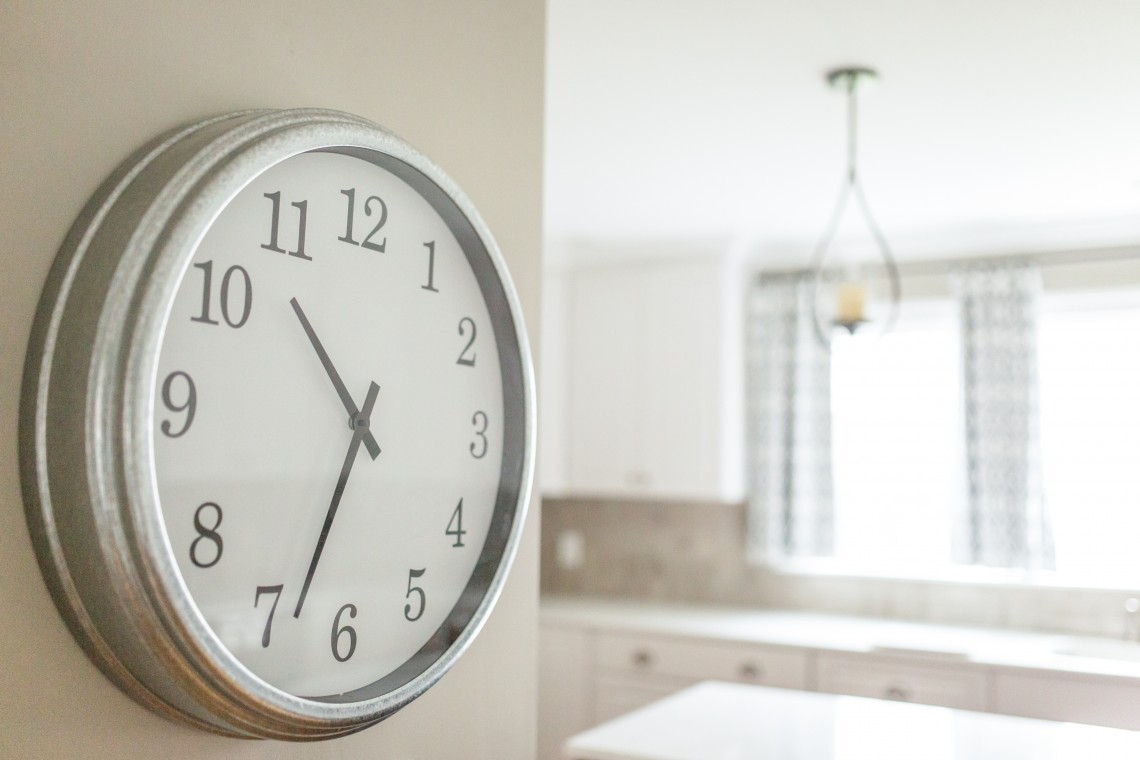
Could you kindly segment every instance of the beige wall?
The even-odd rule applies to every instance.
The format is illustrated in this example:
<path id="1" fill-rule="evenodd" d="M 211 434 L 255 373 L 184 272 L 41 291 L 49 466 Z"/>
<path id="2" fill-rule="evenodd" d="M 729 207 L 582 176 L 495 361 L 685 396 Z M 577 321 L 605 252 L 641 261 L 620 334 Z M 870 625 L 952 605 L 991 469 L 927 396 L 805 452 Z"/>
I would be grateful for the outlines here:
<path id="1" fill-rule="evenodd" d="M 26 529 L 17 474 L 17 405 L 25 346 L 40 287 L 59 242 L 87 197 L 118 161 L 151 136 L 183 121 L 238 108 L 320 106 L 355 112 L 384 124 L 434 158 L 470 195 L 496 234 L 514 276 L 534 336 L 539 320 L 544 7 L 542 0 L 329 0 L 306 2 L 56 2 L 9 0 L 0 5 L 0 369 L 0 669 L 0 758 L 432 758 L 528 758 L 533 756 L 537 586 L 537 505 L 533 506 L 522 551 L 496 612 L 468 654 L 437 687 L 391 719 L 359 735 L 311 746 L 218 738 L 167 722 L 129 701 L 88 662 L 65 629 L 40 578 Z"/>

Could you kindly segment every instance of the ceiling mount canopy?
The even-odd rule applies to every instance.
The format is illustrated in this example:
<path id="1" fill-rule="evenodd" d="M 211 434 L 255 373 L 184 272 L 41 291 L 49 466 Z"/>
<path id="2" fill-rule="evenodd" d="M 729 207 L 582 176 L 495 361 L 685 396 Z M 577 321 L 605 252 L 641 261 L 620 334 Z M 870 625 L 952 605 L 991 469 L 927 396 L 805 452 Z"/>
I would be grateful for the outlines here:
<path id="1" fill-rule="evenodd" d="M 826 82 L 831 88 L 848 92 L 853 92 L 859 88 L 877 83 L 879 75 L 873 68 L 858 66 L 847 67 L 834 69 L 826 73 Z"/>
<path id="2" fill-rule="evenodd" d="M 813 254 L 812 266 L 816 295 L 813 299 L 813 320 L 819 340 L 826 346 L 830 345 L 829 331 L 825 330 L 818 315 L 818 293 L 827 277 L 825 268 L 827 257 L 850 198 L 854 197 L 855 203 L 880 255 L 889 289 L 889 313 L 884 323 L 883 332 L 888 331 L 897 318 L 901 297 L 901 284 L 897 265 L 889 244 L 874 218 L 865 197 L 857 170 L 857 93 L 878 82 L 879 74 L 873 69 L 861 66 L 852 66 L 830 70 L 825 77 L 827 85 L 845 94 L 847 99 L 847 166 L 837 201 L 828 224 Z M 835 316 L 831 323 L 853 333 L 867 321 L 864 310 L 866 287 L 853 277 L 845 276 L 845 281 L 837 287 Z"/>

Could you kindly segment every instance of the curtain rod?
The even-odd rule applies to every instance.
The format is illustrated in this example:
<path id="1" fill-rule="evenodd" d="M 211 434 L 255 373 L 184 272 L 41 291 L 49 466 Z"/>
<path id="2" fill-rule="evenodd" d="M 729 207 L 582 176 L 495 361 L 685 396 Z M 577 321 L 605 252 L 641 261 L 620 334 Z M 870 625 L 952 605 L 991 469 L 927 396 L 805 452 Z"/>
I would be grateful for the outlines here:
<path id="1" fill-rule="evenodd" d="M 904 260 L 896 262 L 900 273 L 904 277 L 931 276 L 950 273 L 955 270 L 972 264 L 995 263 L 1031 263 L 1040 266 L 1060 266 L 1102 263 L 1135 259 L 1140 262 L 1140 243 L 1113 247 L 1090 249 L 1073 249 L 1045 252 L 952 258 Z M 760 270 L 758 276 L 769 274 L 788 275 L 810 272 L 810 268 Z M 840 271 L 842 267 L 829 267 L 828 271 Z"/>
<path id="2" fill-rule="evenodd" d="M 1031 263 L 1040 266 L 1061 266 L 1112 262 L 1133 259 L 1140 261 L 1140 244 L 1108 248 L 1088 249 L 1074 249 L 1035 253 L 922 260 L 913 260 L 899 264 L 904 275 L 915 276 L 942 274 L 973 264 L 996 263 Z"/>

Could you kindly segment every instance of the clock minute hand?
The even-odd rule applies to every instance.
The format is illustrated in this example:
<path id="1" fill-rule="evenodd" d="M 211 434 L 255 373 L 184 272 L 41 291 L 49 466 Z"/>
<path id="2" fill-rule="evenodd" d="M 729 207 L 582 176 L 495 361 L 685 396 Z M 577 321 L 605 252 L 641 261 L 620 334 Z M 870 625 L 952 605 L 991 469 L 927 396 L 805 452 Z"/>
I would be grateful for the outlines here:
<path id="1" fill-rule="evenodd" d="M 295 296 L 290 302 L 304 330 L 328 375 L 345 409 L 349 413 L 350 422 L 354 422 L 360 413 L 346 387 L 340 377 Z M 372 459 L 376 459 L 381 450 L 370 430 L 365 427 L 363 435 L 363 443 Z"/>
<path id="2" fill-rule="evenodd" d="M 321 556 L 350 474 L 361 444 L 369 430 L 370 418 L 380 387 L 372 381 L 363 408 L 353 419 L 353 435 L 318 539 L 294 613 L 295 619 L 299 617 L 317 566 Z"/>

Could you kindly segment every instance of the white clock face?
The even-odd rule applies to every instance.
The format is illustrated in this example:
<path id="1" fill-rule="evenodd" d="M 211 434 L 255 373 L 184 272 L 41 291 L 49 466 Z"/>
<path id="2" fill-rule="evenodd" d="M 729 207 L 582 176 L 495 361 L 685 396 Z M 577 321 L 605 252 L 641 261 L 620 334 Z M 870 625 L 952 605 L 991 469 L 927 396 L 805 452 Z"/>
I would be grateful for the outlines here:
<path id="1" fill-rule="evenodd" d="M 441 213 L 400 177 L 359 155 L 313 151 L 288 158 L 256 177 L 222 210 L 188 264 L 169 312 L 154 380 L 153 437 L 157 496 L 171 552 L 195 606 L 224 647 L 253 674 L 291 695 L 322 698 L 362 689 L 392 674 L 426 646 L 428 661 L 455 636 L 453 612 L 477 567 L 500 494 L 504 457 L 504 380 L 489 307 L 471 262 Z"/>

